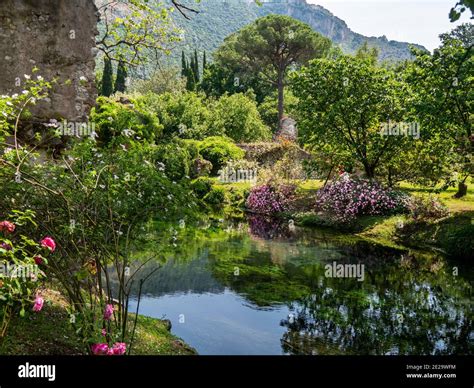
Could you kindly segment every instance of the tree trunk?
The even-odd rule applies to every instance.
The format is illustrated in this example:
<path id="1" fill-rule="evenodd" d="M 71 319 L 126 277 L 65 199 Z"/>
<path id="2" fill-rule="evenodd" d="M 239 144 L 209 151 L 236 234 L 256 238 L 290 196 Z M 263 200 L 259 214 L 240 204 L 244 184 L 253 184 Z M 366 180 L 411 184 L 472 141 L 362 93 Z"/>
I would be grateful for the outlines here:
<path id="1" fill-rule="evenodd" d="M 281 128 L 281 123 L 284 116 L 284 78 L 283 80 L 284 74 L 285 73 L 281 72 L 278 76 L 278 126 L 280 130 Z"/>
<path id="2" fill-rule="evenodd" d="M 371 180 L 375 177 L 375 166 L 370 165 L 366 164 L 364 164 L 364 168 L 367 178 Z"/>
<path id="3" fill-rule="evenodd" d="M 458 183 L 458 190 L 456 194 L 453 197 L 458 199 L 463 197 L 467 195 L 467 190 L 468 188 L 464 181 Z"/>

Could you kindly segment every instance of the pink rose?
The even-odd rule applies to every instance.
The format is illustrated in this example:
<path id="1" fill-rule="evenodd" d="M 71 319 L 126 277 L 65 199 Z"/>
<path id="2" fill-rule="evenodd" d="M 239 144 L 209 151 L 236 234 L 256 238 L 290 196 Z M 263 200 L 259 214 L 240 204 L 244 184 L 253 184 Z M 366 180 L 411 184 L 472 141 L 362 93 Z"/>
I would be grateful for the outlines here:
<path id="1" fill-rule="evenodd" d="M 101 333 L 104 337 L 108 334 L 107 333 L 106 329 L 102 329 L 101 332 Z"/>
<path id="2" fill-rule="evenodd" d="M 112 355 L 124 355 L 126 352 L 126 344 L 124 343 L 115 343 L 112 349 Z"/>
<path id="3" fill-rule="evenodd" d="M 0 223 L 0 233 L 1 231 L 5 231 L 8 233 L 13 233 L 15 229 L 15 225 L 12 223 L 8 221 L 3 221 L 1 222 Z"/>
<path id="4" fill-rule="evenodd" d="M 107 355 L 109 351 L 109 348 L 107 344 L 105 343 L 98 343 L 100 344 L 95 344 L 91 346 L 91 350 L 94 355 Z"/>
<path id="5" fill-rule="evenodd" d="M 40 243 L 43 248 L 47 248 L 48 249 L 52 252 L 54 252 L 56 248 L 56 244 L 54 240 L 50 237 L 45 237 Z"/>
<path id="6" fill-rule="evenodd" d="M 43 262 L 43 258 L 40 256 L 35 256 L 34 259 L 35 262 L 38 266 L 42 264 Z"/>
<path id="7" fill-rule="evenodd" d="M 104 319 L 109 321 L 112 316 L 114 311 L 114 306 L 110 304 L 107 304 L 104 311 Z"/>
<path id="8" fill-rule="evenodd" d="M 44 299 L 42 297 L 38 296 L 36 296 L 35 302 L 33 307 L 33 311 L 36 312 L 38 312 L 42 310 L 44 302 Z"/>

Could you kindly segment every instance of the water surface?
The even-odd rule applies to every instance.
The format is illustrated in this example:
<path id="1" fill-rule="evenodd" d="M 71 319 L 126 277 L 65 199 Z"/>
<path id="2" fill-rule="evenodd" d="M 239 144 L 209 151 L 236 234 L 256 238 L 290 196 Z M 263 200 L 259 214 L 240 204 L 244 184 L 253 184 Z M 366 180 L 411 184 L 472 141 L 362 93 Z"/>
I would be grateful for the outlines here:
<path id="1" fill-rule="evenodd" d="M 219 355 L 315 354 L 473 354 L 472 297 L 473 269 L 465 264 L 452 262 L 428 252 L 413 252 L 389 248 L 319 230 L 294 228 L 282 222 L 251 216 L 248 223 L 212 230 L 187 230 L 174 237 L 163 260 L 150 262 L 144 268 L 144 275 L 154 272 L 144 285 L 140 303 L 140 313 L 152 317 L 170 319 L 173 332 L 202 354 Z M 365 279 L 327 277 L 325 265 L 338 263 L 364 265 Z M 130 303 L 131 310 L 136 310 L 137 298 L 136 292 Z"/>

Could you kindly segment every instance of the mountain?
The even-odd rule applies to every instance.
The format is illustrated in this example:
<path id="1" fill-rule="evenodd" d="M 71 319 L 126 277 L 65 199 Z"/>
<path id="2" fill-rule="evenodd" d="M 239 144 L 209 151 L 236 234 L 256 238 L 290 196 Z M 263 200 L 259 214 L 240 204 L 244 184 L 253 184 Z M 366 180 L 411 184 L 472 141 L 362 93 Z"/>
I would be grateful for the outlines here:
<path id="1" fill-rule="evenodd" d="M 304 0 L 262 0 L 263 5 L 257 6 L 253 0 L 201 0 L 200 4 L 192 0 L 181 0 L 183 4 L 200 12 L 196 15 L 189 13 L 191 20 L 186 20 L 178 12 L 174 12 L 173 18 L 177 26 L 184 30 L 184 40 L 176 47 L 172 56 L 176 59 L 182 50 L 190 53 L 194 50 L 212 52 L 219 47 L 225 37 L 237 31 L 244 26 L 251 23 L 256 19 L 271 14 L 277 14 L 290 16 L 308 24 L 316 31 L 329 38 L 346 53 L 354 53 L 366 40 L 371 47 L 376 46 L 380 52 L 380 61 L 397 61 L 411 58 L 410 46 L 425 49 L 419 45 L 389 40 L 385 36 L 379 37 L 367 37 L 352 31 L 345 22 L 334 15 L 322 6 L 309 4 Z"/>

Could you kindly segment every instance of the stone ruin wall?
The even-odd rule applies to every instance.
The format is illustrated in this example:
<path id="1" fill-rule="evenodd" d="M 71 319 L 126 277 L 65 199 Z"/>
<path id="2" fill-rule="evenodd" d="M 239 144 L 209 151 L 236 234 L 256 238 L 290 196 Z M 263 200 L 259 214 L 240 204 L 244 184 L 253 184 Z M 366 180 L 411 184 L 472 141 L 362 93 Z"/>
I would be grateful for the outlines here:
<path id="1" fill-rule="evenodd" d="M 71 122 L 85 122 L 98 94 L 95 85 L 95 56 L 97 51 L 95 41 L 97 32 L 98 12 L 93 0 L 0 0 L 0 94 L 21 93 L 24 87 L 25 75 L 31 75 L 33 67 L 40 69 L 35 75 L 40 75 L 47 81 L 57 78 L 58 82 L 51 90 L 49 97 L 30 109 L 35 120 L 65 119 Z"/>

